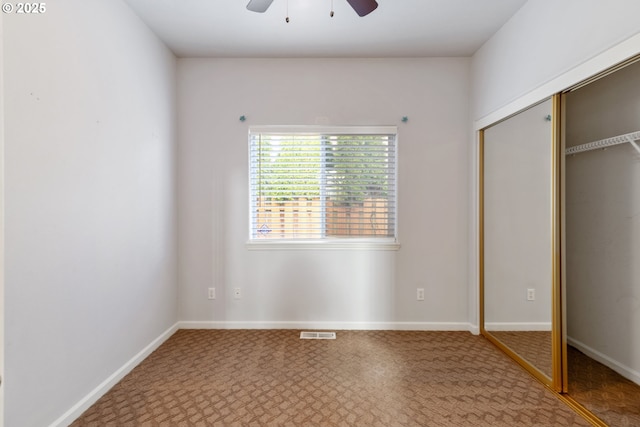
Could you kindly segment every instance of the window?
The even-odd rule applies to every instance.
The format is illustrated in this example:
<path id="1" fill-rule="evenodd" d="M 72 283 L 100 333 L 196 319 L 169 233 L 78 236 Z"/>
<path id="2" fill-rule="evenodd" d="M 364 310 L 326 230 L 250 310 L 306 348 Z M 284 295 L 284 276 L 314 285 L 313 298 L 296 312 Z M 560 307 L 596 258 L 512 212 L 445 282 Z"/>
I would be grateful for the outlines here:
<path id="1" fill-rule="evenodd" d="M 250 128 L 250 242 L 269 241 L 356 242 L 396 242 L 396 163 L 397 141 L 395 127 L 364 128 L 360 127 L 328 128 Z"/>

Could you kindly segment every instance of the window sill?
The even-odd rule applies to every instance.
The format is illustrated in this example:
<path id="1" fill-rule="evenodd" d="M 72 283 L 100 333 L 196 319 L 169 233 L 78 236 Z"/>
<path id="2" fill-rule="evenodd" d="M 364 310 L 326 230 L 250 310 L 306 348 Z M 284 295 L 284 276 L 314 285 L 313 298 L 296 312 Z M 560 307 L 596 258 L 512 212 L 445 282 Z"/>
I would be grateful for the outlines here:
<path id="1" fill-rule="evenodd" d="M 310 241 L 310 240 L 257 240 L 248 241 L 245 246 L 249 250 L 365 250 L 388 251 L 396 251 L 400 249 L 400 244 L 392 240 L 377 241 L 367 240 L 352 240 L 346 241 L 335 239 L 337 240 Z"/>

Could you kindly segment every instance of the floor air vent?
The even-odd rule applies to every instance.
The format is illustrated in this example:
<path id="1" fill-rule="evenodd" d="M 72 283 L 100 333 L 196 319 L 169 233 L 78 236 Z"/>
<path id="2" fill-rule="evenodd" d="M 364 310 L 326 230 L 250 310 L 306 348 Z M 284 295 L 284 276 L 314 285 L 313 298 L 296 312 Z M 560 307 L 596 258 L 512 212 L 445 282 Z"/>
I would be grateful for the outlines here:
<path id="1" fill-rule="evenodd" d="M 301 332 L 300 335 L 300 339 L 336 339 L 336 333 L 334 332 Z"/>

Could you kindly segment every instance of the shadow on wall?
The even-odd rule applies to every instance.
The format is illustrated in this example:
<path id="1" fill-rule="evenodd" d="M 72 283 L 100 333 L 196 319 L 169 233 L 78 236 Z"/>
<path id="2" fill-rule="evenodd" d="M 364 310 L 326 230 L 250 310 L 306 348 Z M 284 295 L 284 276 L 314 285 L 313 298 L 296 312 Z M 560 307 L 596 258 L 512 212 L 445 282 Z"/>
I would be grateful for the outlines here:
<path id="1" fill-rule="evenodd" d="M 279 251 L 260 252 L 256 259 L 256 267 L 261 266 L 263 271 L 258 275 L 256 292 L 259 296 L 257 315 L 261 321 L 281 321 L 315 323 L 343 323 L 347 322 L 359 324 L 388 321 L 393 305 L 391 280 L 393 275 L 389 259 L 395 254 L 383 251 L 368 251 L 289 250 Z"/>

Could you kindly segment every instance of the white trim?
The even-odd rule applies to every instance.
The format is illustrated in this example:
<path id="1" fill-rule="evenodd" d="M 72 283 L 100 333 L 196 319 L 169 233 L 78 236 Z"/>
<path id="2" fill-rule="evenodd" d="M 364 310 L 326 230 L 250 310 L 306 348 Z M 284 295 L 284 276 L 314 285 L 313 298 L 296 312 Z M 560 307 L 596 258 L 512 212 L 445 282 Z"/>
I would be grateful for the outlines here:
<path id="1" fill-rule="evenodd" d="M 485 329 L 490 332 L 493 331 L 552 331 L 552 322 L 485 322 Z"/>
<path id="2" fill-rule="evenodd" d="M 613 47 L 554 77 L 529 92 L 518 97 L 513 101 L 479 119 L 474 122 L 474 129 L 479 130 L 484 128 L 545 99 L 605 70 L 623 61 L 636 55 L 640 52 L 640 32 Z"/>
<path id="3" fill-rule="evenodd" d="M 589 357 L 606 366 L 633 382 L 640 385 L 640 373 L 629 367 L 600 352 L 577 340 L 567 336 L 567 343 L 580 351 Z"/>
<path id="4" fill-rule="evenodd" d="M 467 331 L 472 332 L 472 327 L 469 323 L 459 322 L 340 322 L 320 321 L 316 322 L 312 321 L 182 321 L 178 323 L 180 329 L 288 329 L 323 330 L 385 330 L 426 331 Z"/>
<path id="5" fill-rule="evenodd" d="M 480 335 L 480 329 L 478 325 L 470 324 L 469 325 L 469 332 L 473 334 L 474 335 Z"/>
<path id="6" fill-rule="evenodd" d="M 342 239 L 322 240 L 313 241 L 309 240 L 272 240 L 266 239 L 264 240 L 254 240 L 246 242 L 245 246 L 249 250 L 375 250 L 394 251 L 400 249 L 400 244 L 392 240 L 380 239 L 383 241 Z"/>
<path id="7" fill-rule="evenodd" d="M 120 368 L 111 375 L 50 425 L 49 427 L 60 427 L 69 425 L 91 406 L 134 368 L 178 330 L 179 321 L 165 331 Z"/>

